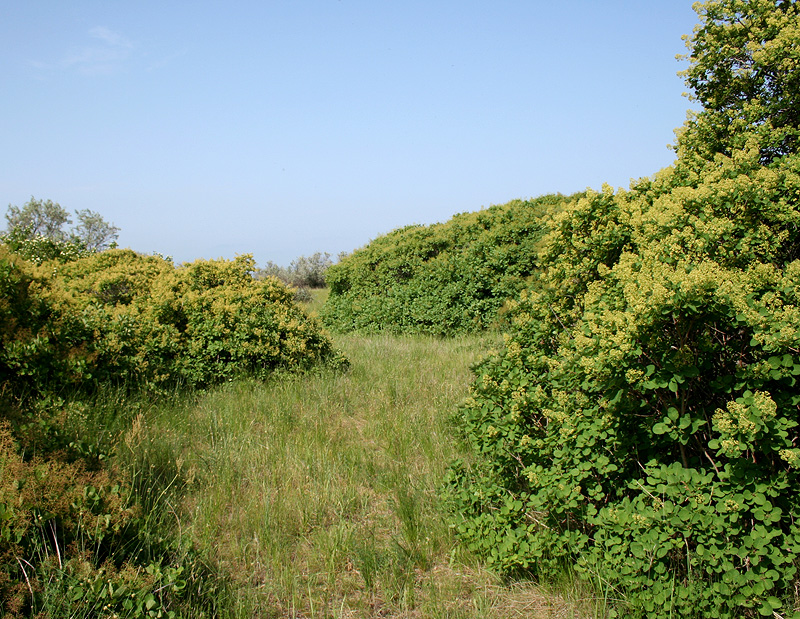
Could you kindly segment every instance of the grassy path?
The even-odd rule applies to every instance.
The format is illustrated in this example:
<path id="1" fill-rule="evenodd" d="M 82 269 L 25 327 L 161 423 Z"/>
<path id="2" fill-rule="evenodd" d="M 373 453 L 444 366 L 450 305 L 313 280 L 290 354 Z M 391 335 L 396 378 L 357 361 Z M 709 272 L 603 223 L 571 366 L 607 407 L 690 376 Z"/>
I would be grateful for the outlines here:
<path id="1" fill-rule="evenodd" d="M 191 540 L 233 577 L 235 596 L 229 616 L 314 618 L 421 617 L 442 618 L 579 617 L 573 607 L 530 586 L 503 587 L 454 542 L 437 490 L 448 464 L 458 451 L 447 419 L 467 393 L 471 364 L 480 359 L 494 342 L 484 337 L 441 340 L 417 337 L 341 336 L 337 341 L 353 365 L 347 374 L 318 373 L 299 377 L 282 377 L 264 385 L 253 382 L 234 382 L 204 395 L 188 407 L 164 411 L 135 426 L 127 440 L 131 448 L 173 455 L 184 488 L 175 500 L 182 504 L 174 509 L 183 539 Z"/>

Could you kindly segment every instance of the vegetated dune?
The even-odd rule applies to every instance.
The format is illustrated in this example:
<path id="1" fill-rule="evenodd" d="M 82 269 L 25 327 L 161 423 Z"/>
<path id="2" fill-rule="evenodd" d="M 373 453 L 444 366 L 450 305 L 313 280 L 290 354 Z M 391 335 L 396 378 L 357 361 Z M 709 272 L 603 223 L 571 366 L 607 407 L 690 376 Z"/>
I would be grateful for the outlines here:
<path id="1" fill-rule="evenodd" d="M 516 200 L 475 212 L 458 214 L 445 223 L 407 226 L 379 237 L 330 268 L 327 273 L 330 295 L 322 314 L 325 324 L 336 331 L 449 334 L 479 331 L 497 323 L 500 310 L 506 299 L 516 296 L 539 266 L 538 257 L 542 238 L 551 226 L 552 218 L 575 196 L 567 197 L 558 194 L 542 196 L 531 200 Z"/>
<path id="2" fill-rule="evenodd" d="M 159 256 L 144 256 L 129 250 L 110 250 L 70 260 L 43 261 L 39 267 L 0 244 L 0 559 L 0 612 L 4 617 L 125 616 L 174 616 L 169 608 L 185 603 L 213 607 L 220 594 L 205 562 L 179 549 L 179 537 L 158 528 L 168 509 L 158 501 L 177 480 L 168 472 L 182 468 L 172 452 L 146 465 L 149 486 L 139 461 L 125 467 L 113 457 L 120 427 L 145 423 L 139 413 L 159 400 L 169 402 L 186 387 L 207 387 L 242 375 L 265 379 L 277 370 L 305 369 L 323 362 L 340 367 L 346 363 L 317 323 L 293 302 L 294 292 L 275 279 L 253 280 L 253 259 L 246 255 L 231 261 L 198 261 L 178 267 Z M 189 589 L 185 583 L 194 576 L 209 584 Z M 98 407 L 105 395 L 113 400 Z M 198 599 L 186 603 L 189 593 Z"/>

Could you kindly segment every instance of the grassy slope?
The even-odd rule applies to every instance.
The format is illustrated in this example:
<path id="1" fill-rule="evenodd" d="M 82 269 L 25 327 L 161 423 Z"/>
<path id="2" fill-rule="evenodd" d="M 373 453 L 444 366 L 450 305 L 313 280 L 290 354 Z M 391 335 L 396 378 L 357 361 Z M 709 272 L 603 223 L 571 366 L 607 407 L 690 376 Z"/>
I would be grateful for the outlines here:
<path id="1" fill-rule="evenodd" d="M 267 385 L 238 381 L 204 395 L 188 406 L 152 411 L 140 419 L 125 441 L 128 449 L 156 460 L 169 456 L 181 460 L 176 475 L 188 482 L 179 507 L 171 505 L 180 535 L 194 541 L 233 577 L 237 600 L 229 615 L 247 617 L 578 617 L 576 609 L 555 596 L 546 597 L 532 586 L 504 587 L 482 569 L 454 542 L 436 491 L 446 467 L 458 451 L 447 418 L 467 392 L 471 366 L 494 344 L 490 336 L 443 340 L 420 337 L 343 336 L 337 341 L 353 364 L 349 373 L 281 377 Z"/>

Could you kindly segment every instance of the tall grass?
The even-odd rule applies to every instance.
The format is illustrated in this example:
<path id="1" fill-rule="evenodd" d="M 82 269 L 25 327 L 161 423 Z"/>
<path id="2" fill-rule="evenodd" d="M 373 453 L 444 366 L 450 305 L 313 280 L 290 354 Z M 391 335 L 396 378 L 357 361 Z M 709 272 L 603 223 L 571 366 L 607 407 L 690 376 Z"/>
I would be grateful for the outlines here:
<path id="1" fill-rule="evenodd" d="M 338 337 L 338 344 L 353 364 L 346 374 L 323 371 L 302 375 L 282 375 L 265 384 L 242 379 L 187 399 L 142 410 L 127 431 L 118 458 L 127 463 L 146 505 L 163 527 L 201 555 L 225 579 L 226 603 L 215 614 L 233 617 L 423 617 L 446 618 L 579 616 L 574 607 L 529 585 L 505 586 L 481 568 L 454 540 L 437 491 L 449 462 L 460 453 L 447 419 L 466 395 L 471 375 L 469 369 L 495 342 L 492 336 L 449 339 L 354 335 Z"/>

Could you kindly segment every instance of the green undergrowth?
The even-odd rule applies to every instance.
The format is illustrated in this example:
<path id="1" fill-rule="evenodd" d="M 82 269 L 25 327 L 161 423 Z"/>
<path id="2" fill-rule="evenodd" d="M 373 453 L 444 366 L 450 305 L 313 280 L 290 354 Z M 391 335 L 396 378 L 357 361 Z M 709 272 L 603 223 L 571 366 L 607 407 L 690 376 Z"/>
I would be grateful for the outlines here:
<path id="1" fill-rule="evenodd" d="M 444 340 L 417 336 L 350 336 L 338 337 L 336 342 L 352 364 L 347 373 L 324 369 L 302 375 L 279 375 L 265 382 L 234 380 L 221 386 L 156 404 L 142 403 L 128 417 L 127 427 L 108 432 L 117 436 L 113 458 L 140 497 L 153 531 L 175 543 L 175 556 L 191 556 L 214 575 L 193 584 L 220 592 L 215 617 L 507 617 L 590 616 L 562 598 L 583 595 L 578 587 L 562 587 L 563 596 L 546 594 L 530 584 L 508 585 L 487 571 L 455 541 L 439 491 L 449 463 L 460 453 L 449 423 L 453 408 L 466 396 L 471 366 L 499 342 L 495 334 Z"/>
<path id="2" fill-rule="evenodd" d="M 273 278 L 253 280 L 253 259 L 245 255 L 231 261 L 197 261 L 180 267 L 159 256 L 144 256 L 129 250 L 109 250 L 80 257 L 62 252 L 59 260 L 28 260 L 0 242 L 0 614 L 4 619 L 131 616 L 180 617 L 189 608 L 193 616 L 217 616 L 217 608 L 225 596 L 216 579 L 208 577 L 215 569 L 173 525 L 186 480 L 181 459 L 161 447 L 164 438 L 153 438 L 150 452 L 120 450 L 121 435 L 138 425 L 153 409 L 167 410 L 202 393 L 192 391 L 244 376 L 261 379 L 325 365 L 343 370 L 347 363 L 318 324 L 293 302 L 294 292 Z"/>

